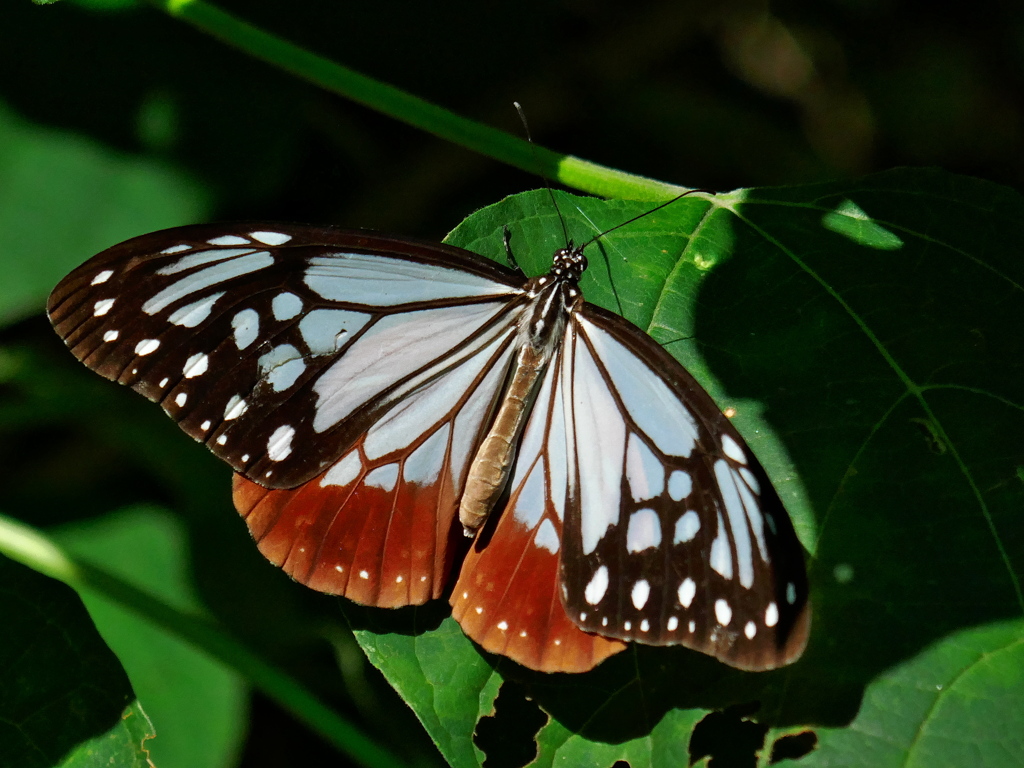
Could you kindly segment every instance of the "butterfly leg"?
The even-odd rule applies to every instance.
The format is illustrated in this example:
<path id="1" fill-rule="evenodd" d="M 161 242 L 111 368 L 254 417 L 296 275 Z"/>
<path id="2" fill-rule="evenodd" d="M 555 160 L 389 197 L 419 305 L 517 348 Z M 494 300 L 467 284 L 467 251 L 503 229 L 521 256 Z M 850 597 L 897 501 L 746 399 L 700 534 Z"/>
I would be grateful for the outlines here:
<path id="1" fill-rule="evenodd" d="M 525 275 L 519 266 L 511 247 L 511 232 L 508 226 L 504 224 L 503 229 L 503 242 L 506 254 L 508 265 L 521 274 Z"/>

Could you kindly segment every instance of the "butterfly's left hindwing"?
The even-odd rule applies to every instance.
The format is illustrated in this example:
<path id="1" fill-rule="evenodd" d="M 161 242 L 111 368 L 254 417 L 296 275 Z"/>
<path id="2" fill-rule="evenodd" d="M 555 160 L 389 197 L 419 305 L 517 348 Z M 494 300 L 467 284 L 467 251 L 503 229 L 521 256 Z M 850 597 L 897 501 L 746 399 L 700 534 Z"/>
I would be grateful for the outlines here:
<path id="1" fill-rule="evenodd" d="M 234 491 L 235 505 L 246 520 L 262 553 L 300 582 L 323 592 L 342 595 L 368 606 L 395 607 L 418 604 L 440 596 L 449 576 L 457 531 L 452 522 L 469 472 L 469 460 L 487 428 L 509 368 L 513 350 L 511 333 L 492 341 L 478 340 L 472 353 L 400 402 L 370 428 L 326 472 L 296 488 L 269 490 L 236 474 Z"/>
<path id="2" fill-rule="evenodd" d="M 241 473 L 267 487 L 294 487 L 318 475 L 409 392 L 444 374 L 483 337 L 493 340 L 512 325 L 521 280 L 508 270 L 459 249 L 344 230 L 256 225 L 234 229 L 203 225 L 145 235 L 110 248 L 74 271 L 53 290 L 47 308 L 56 330 L 79 359 L 101 375 L 127 385 L 156 402 L 188 433 Z"/>
<path id="3" fill-rule="evenodd" d="M 762 468 L 734 428 L 703 389 L 652 339 L 619 317 L 585 304 L 571 319 L 561 351 L 563 397 L 567 405 L 569 467 L 561 571 L 566 612 L 582 629 L 618 639 L 656 645 L 685 645 L 747 670 L 771 669 L 789 663 L 802 653 L 809 631 L 809 604 L 802 550 L 787 515 Z"/>

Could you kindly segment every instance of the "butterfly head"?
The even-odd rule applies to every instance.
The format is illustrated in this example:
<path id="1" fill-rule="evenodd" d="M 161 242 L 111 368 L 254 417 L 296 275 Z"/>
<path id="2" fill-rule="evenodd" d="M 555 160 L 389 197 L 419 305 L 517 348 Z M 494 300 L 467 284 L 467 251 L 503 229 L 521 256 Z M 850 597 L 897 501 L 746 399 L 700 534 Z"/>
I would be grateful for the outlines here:
<path id="1" fill-rule="evenodd" d="M 558 278 L 575 283 L 579 281 L 588 264 L 587 260 L 583 253 L 583 246 L 575 246 L 570 240 L 567 247 L 557 250 L 554 255 L 551 274 Z"/>

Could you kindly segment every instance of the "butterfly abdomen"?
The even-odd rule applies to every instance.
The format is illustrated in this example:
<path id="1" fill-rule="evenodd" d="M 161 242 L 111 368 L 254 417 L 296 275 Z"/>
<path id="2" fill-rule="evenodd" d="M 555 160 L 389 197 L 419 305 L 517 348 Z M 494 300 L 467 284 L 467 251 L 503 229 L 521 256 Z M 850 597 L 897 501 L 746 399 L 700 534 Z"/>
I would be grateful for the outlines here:
<path id="1" fill-rule="evenodd" d="M 547 366 L 561 340 L 567 318 L 579 295 L 576 285 L 579 275 L 567 272 L 558 276 L 553 273 L 532 279 L 524 288 L 531 302 L 521 319 L 517 334 L 518 352 L 495 418 L 474 457 L 460 504 L 459 517 L 467 537 L 472 537 L 489 515 L 506 487 L 514 463 L 516 447 Z"/>

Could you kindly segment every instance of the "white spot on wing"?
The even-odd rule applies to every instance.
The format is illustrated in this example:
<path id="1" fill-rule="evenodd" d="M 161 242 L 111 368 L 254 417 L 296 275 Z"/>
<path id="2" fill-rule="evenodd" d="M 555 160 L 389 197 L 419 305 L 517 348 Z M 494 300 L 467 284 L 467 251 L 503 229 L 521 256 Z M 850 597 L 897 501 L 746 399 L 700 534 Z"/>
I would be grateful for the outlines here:
<path id="1" fill-rule="evenodd" d="M 660 496 L 665 486 L 665 475 L 663 465 L 640 439 L 636 434 L 631 434 L 629 438 L 626 456 L 626 474 L 631 495 L 634 501 L 639 502 L 655 498 Z"/>
<path id="2" fill-rule="evenodd" d="M 545 549 L 554 554 L 558 552 L 560 544 L 559 538 L 554 526 L 548 518 L 542 521 L 534 538 L 534 543 L 537 547 Z"/>
<path id="3" fill-rule="evenodd" d="M 748 621 L 745 626 L 744 631 L 745 636 L 749 639 L 753 639 L 756 634 L 757 629 L 753 621 Z"/>
<path id="4" fill-rule="evenodd" d="M 179 392 L 175 398 L 175 402 L 179 407 L 183 407 L 187 401 L 187 394 L 183 392 Z"/>
<path id="5" fill-rule="evenodd" d="M 95 285 L 101 284 L 107 281 L 113 274 L 113 270 L 103 270 L 96 275 L 93 279 L 90 284 Z"/>
<path id="6" fill-rule="evenodd" d="M 288 457 L 292 451 L 291 442 L 295 432 L 294 428 L 288 425 L 282 425 L 275 430 L 268 440 L 267 447 L 267 452 L 268 458 L 272 461 L 280 461 Z"/>
<path id="7" fill-rule="evenodd" d="M 116 340 L 119 336 L 119 332 L 116 330 L 109 330 L 104 333 L 102 338 L 104 342 L 112 342 Z"/>
<path id="8" fill-rule="evenodd" d="M 227 440 L 227 436 L 223 434 L 219 436 L 218 436 L 216 440 L 217 444 L 222 446 L 226 444 Z"/>
<path id="9" fill-rule="evenodd" d="M 508 625 L 506 621 L 503 620 L 496 625 L 498 629 L 504 632 L 508 629 Z"/>
<path id="10" fill-rule="evenodd" d="M 795 584 L 791 583 L 787 583 L 786 590 L 786 601 L 791 605 L 795 603 L 796 597 L 796 589 Z"/>
<path id="11" fill-rule="evenodd" d="M 673 544 L 685 543 L 691 541 L 699 531 L 701 526 L 699 515 L 695 510 L 687 510 L 676 522 L 674 528 L 674 533 Z"/>
<path id="12" fill-rule="evenodd" d="M 399 473 L 399 465 L 396 463 L 391 463 L 378 467 L 368 473 L 364 481 L 365 485 L 379 488 L 387 492 L 392 491 L 396 484 Z"/>
<path id="13" fill-rule="evenodd" d="M 164 377 L 159 383 L 159 387 L 162 388 L 166 387 L 169 382 L 169 378 Z"/>
<path id="14" fill-rule="evenodd" d="M 640 579 L 634 585 L 631 591 L 631 600 L 634 606 L 638 611 L 643 609 L 646 604 L 650 594 L 650 583 L 644 579 Z"/>
<path id="15" fill-rule="evenodd" d="M 775 626 L 779 619 L 779 615 L 778 608 L 775 602 L 770 602 L 767 607 L 765 613 L 765 625 L 770 628 Z"/>
<path id="16" fill-rule="evenodd" d="M 258 338 L 259 332 L 259 316 L 256 311 L 250 308 L 238 312 L 232 319 L 232 324 L 236 346 L 239 350 L 243 350 L 253 343 Z"/>
<path id="17" fill-rule="evenodd" d="M 95 316 L 102 316 L 107 314 L 113 306 L 115 302 L 115 298 L 108 298 L 95 302 L 93 314 Z"/>
<path id="18" fill-rule="evenodd" d="M 183 369 L 183 374 L 185 378 L 194 378 L 207 372 L 209 365 L 209 359 L 207 354 L 203 353 L 198 353 L 189 357 L 186 362 Z"/>
<path id="19" fill-rule="evenodd" d="M 627 550 L 632 553 L 640 552 L 660 545 L 662 538 L 660 520 L 654 509 L 644 508 L 633 513 L 630 517 L 628 524 L 626 542 Z"/>
<path id="20" fill-rule="evenodd" d="M 283 292 L 274 297 L 272 301 L 272 312 L 275 318 L 280 321 L 291 319 L 296 316 L 302 311 L 303 306 L 302 299 L 293 293 L 287 292 Z"/>
<path id="21" fill-rule="evenodd" d="M 760 485 L 757 479 L 751 471 L 745 467 L 739 468 L 739 473 L 742 479 L 753 493 L 758 494 L 760 493 Z"/>
<path id="22" fill-rule="evenodd" d="M 671 632 L 671 631 L 675 631 L 678 627 L 679 622 L 677 616 L 672 616 L 668 619 L 667 626 L 667 630 Z"/>
<path id="23" fill-rule="evenodd" d="M 206 241 L 211 245 L 219 246 L 240 245 L 248 245 L 249 241 L 245 238 L 234 235 L 224 235 Z"/>
<path id="24" fill-rule="evenodd" d="M 290 241 L 292 237 L 286 234 L 270 231 L 255 231 L 248 234 L 251 238 L 267 245 L 274 246 L 282 245 Z"/>
<path id="25" fill-rule="evenodd" d="M 240 395 L 233 395 L 229 400 L 225 407 L 224 416 L 224 420 L 232 420 L 237 418 L 244 414 L 248 408 L 247 402 Z"/>
<path id="26" fill-rule="evenodd" d="M 293 385 L 305 370 L 306 366 L 301 354 L 297 348 L 289 344 L 281 344 L 259 358 L 258 365 L 262 376 L 275 392 L 284 391 Z"/>
<path id="27" fill-rule="evenodd" d="M 209 430 L 213 423 L 209 420 L 205 420 L 200 426 L 201 430 L 205 431 Z"/>
<path id="28" fill-rule="evenodd" d="M 692 491 L 692 478 L 688 473 L 681 470 L 674 470 L 669 478 L 668 489 L 670 498 L 675 501 L 680 501 L 689 496 Z"/>
<path id="29" fill-rule="evenodd" d="M 190 250 L 191 246 L 186 244 L 179 244 L 160 251 L 161 254 L 167 254 L 169 255 L 185 251 Z"/>
<path id="30" fill-rule="evenodd" d="M 742 464 L 746 464 L 746 457 L 742 449 L 736 441 L 728 434 L 722 435 L 722 448 L 725 455 L 737 462 Z"/>
<path id="31" fill-rule="evenodd" d="M 313 309 L 300 320 L 298 325 L 301 336 L 312 355 L 334 354 L 346 343 L 348 337 L 362 328 L 372 317 L 368 314 L 349 310 L 327 309 Z"/>
<path id="32" fill-rule="evenodd" d="M 732 615 L 732 610 L 727 601 L 723 599 L 717 599 L 714 606 L 716 619 L 721 626 L 728 626 L 731 621 Z"/>
<path id="33" fill-rule="evenodd" d="M 585 589 L 584 595 L 586 602 L 592 605 L 597 605 L 603 598 L 609 584 L 609 572 L 607 566 L 601 565 L 594 574 Z"/>
<path id="34" fill-rule="evenodd" d="M 362 470 L 361 460 L 357 450 L 352 450 L 326 472 L 320 483 L 321 488 L 330 485 L 345 487 L 359 476 Z"/>
<path id="35" fill-rule="evenodd" d="M 709 561 L 711 568 L 728 580 L 733 577 L 733 570 L 731 553 L 723 519 L 719 513 L 718 518 L 718 531 L 710 549 Z"/>
<path id="36" fill-rule="evenodd" d="M 148 355 L 157 350 L 160 345 L 160 341 L 155 339 L 144 339 L 137 344 L 135 348 L 135 354 L 142 356 Z"/>
<path id="37" fill-rule="evenodd" d="M 685 608 L 689 608 L 695 596 L 696 590 L 696 584 L 692 578 L 686 577 L 680 585 L 677 594 L 680 604 Z"/>
<path id="38" fill-rule="evenodd" d="M 169 322 L 183 327 L 194 328 L 208 318 L 216 301 L 226 294 L 224 292 L 219 292 L 208 297 L 174 310 L 168 317 Z"/>

